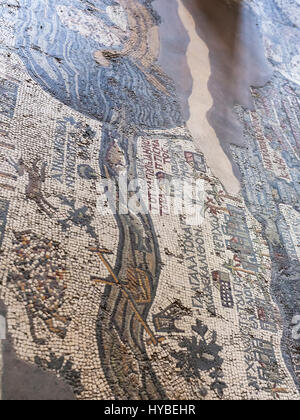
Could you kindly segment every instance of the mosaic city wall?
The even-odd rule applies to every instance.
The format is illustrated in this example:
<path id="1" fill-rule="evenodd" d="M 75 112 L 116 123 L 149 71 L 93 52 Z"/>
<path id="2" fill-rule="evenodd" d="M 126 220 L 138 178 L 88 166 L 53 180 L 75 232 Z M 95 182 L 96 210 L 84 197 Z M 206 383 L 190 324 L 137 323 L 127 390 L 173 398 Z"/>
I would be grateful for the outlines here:
<path id="1" fill-rule="evenodd" d="M 268 21 L 268 13 L 274 13 L 283 26 L 295 24 L 281 10 L 283 1 L 270 1 L 263 11 L 256 1 L 252 6 L 261 24 L 267 55 L 274 68 L 272 79 L 264 87 L 251 89 L 254 106 L 252 110 L 236 105 L 236 115 L 243 125 L 246 147 L 232 146 L 232 156 L 241 172 L 242 188 L 240 195 L 229 195 L 207 165 L 205 156 L 196 150 L 177 101 L 173 83 L 157 65 L 159 18 L 148 1 L 130 0 L 86 2 L 62 0 L 21 0 L 17 3 L 1 1 L 0 42 L 0 230 L 1 262 L 0 293 L 7 325 L 7 334 L 17 358 L 56 376 L 69 386 L 77 399 L 300 399 L 300 354 L 297 328 L 300 312 L 299 126 L 300 122 L 297 70 L 285 63 L 298 35 L 294 29 L 285 36 Z M 115 182 L 125 169 L 129 180 L 137 179 L 149 188 L 146 198 L 150 204 L 150 214 L 129 211 L 113 215 L 102 196 L 108 180 Z M 169 204 L 164 182 L 174 179 L 189 182 L 201 180 L 205 193 L 202 224 L 190 225 L 184 215 L 168 214 Z M 157 181 L 160 187 L 156 195 L 149 192 Z M 5 380 L 2 391 L 5 397 Z"/>

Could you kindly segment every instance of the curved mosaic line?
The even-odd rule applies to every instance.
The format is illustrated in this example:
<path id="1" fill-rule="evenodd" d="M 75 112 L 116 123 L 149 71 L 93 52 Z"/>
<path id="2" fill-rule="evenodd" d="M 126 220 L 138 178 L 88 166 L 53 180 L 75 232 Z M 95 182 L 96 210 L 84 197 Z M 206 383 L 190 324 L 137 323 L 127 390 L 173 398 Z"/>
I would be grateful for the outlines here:
<path id="1" fill-rule="evenodd" d="M 3 179 L 0 209 L 0 246 L 4 240 L 8 267 L 3 287 L 13 334 L 19 356 L 65 379 L 80 398 L 111 396 L 117 399 L 205 398 L 212 395 L 217 398 L 290 396 L 300 399 L 294 382 L 299 385 L 299 346 L 290 334 L 293 315 L 299 310 L 299 254 L 296 246 L 299 215 L 299 120 L 296 84 L 286 79 L 288 47 L 284 48 L 284 57 L 270 83 L 261 89 L 252 89 L 254 110 L 235 107 L 243 125 L 248 148 L 231 146 L 243 178 L 243 197 L 228 194 L 206 165 L 205 157 L 194 149 L 177 103 L 172 83 L 155 64 L 158 54 L 156 18 L 148 0 L 101 0 L 92 2 L 63 0 L 20 0 L 16 29 L 16 50 L 34 81 L 29 88 L 26 84 L 27 72 L 12 66 L 12 75 L 0 79 L 1 148 L 8 150 L 0 175 Z M 128 172 L 128 182 L 140 176 L 151 185 L 158 178 L 161 189 L 159 209 L 164 217 L 165 181 L 174 179 L 205 180 L 205 219 L 201 227 L 190 227 L 181 216 L 168 219 L 169 226 L 147 215 L 129 213 L 112 215 L 109 220 L 95 213 L 96 187 L 108 181 L 115 183 L 123 170 Z M 23 110 L 23 102 L 43 95 L 29 117 Z M 34 122 L 41 103 L 47 103 L 46 122 Z M 18 120 L 20 128 L 9 138 L 9 130 Z M 281 320 L 269 290 L 285 316 Z M 271 3 L 277 12 L 283 1 L 275 0 Z M 272 63 L 278 59 L 277 50 L 270 55 Z M 18 215 L 22 222 L 15 223 L 10 213 Z M 52 134 L 40 134 L 46 127 Z"/>
<path id="2" fill-rule="evenodd" d="M 101 1 L 85 4 L 79 1 L 53 0 L 43 3 L 38 0 L 23 0 L 19 11 L 16 46 L 20 55 L 31 75 L 48 92 L 65 104 L 80 112 L 105 123 L 133 123 L 135 132 L 141 128 L 164 129 L 181 125 L 183 121 L 171 87 L 171 83 L 154 64 L 156 53 L 149 50 L 148 35 L 155 23 L 146 7 L 133 0 L 119 2 L 111 6 L 111 2 Z M 100 309 L 98 328 L 99 354 L 109 382 L 114 385 L 114 393 L 122 398 L 141 398 L 160 399 L 165 397 L 146 354 L 144 339 L 145 329 L 154 345 L 158 342 L 145 322 L 154 298 L 159 276 L 159 251 L 150 217 L 117 216 L 120 233 L 120 240 L 117 267 L 113 269 L 107 264 L 103 254 L 99 254 L 101 262 L 105 264 L 112 278 L 119 285 L 126 284 L 121 291 L 111 285 L 107 285 L 103 300 L 111 315 L 104 319 Z M 101 155 L 107 156 L 104 151 L 113 146 L 116 132 L 107 124 L 103 131 Z M 138 359 L 139 377 L 144 386 L 139 389 L 128 375 L 128 367 Z M 138 304 L 140 289 L 134 284 L 138 281 L 146 282 L 150 295 Z M 122 151 L 134 155 L 135 138 L 129 136 L 121 141 L 130 151 Z M 113 180 L 117 175 L 109 166 L 109 162 L 102 158 L 101 169 L 107 166 Z M 135 160 L 130 159 L 129 170 L 135 174 Z M 134 237 L 140 235 L 136 244 Z"/>

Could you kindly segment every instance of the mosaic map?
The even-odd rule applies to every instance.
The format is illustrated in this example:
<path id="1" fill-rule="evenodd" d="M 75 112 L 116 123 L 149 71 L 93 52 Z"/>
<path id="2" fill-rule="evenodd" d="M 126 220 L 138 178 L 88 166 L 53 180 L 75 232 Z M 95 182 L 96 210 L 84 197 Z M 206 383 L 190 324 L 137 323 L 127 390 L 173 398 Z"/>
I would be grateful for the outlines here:
<path id="1" fill-rule="evenodd" d="M 250 88 L 253 104 L 251 109 L 238 104 L 234 107 L 235 116 L 243 128 L 244 146 L 231 145 L 230 153 L 241 174 L 240 194 L 229 194 L 207 163 L 205 154 L 196 148 L 179 104 L 174 83 L 158 64 L 159 50 L 158 32 L 161 20 L 151 0 L 101 0 L 97 1 L 63 0 L 10 0 L 0 2 L 0 287 L 0 324 L 4 322 L 7 334 L 1 337 L 2 397 L 6 398 L 5 346 L 10 346 L 15 358 L 30 368 L 54 378 L 76 399 L 158 400 L 203 399 L 300 399 L 300 196 L 299 20 L 296 13 L 285 13 L 285 2 L 297 9 L 297 1 L 278 0 L 245 2 L 256 17 L 266 56 L 273 70 L 272 78 L 264 86 Z M 166 181 L 200 182 L 204 196 L 201 224 L 190 224 L 184 214 L 171 214 Z M 145 188 L 151 212 L 135 211 L 130 207 L 121 212 L 122 193 L 116 193 L 118 211 L 112 212 L 104 196 L 108 183 L 115 185 L 125 170 L 128 182 L 138 179 L 140 183 L 127 191 L 130 199 Z M 143 207 L 142 198 L 136 205 Z M 154 185 L 160 186 L 153 194 Z"/>

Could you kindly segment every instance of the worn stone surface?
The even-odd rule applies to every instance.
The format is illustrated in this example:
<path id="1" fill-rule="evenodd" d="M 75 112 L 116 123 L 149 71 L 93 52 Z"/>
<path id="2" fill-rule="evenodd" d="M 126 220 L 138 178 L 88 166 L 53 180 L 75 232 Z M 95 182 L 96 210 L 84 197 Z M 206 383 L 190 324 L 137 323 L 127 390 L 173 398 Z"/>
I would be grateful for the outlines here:
<path id="1" fill-rule="evenodd" d="M 6 401 L 17 400 L 74 400 L 74 395 L 70 386 L 66 384 L 52 373 L 42 370 L 40 366 L 31 365 L 19 359 L 13 347 L 12 338 L 5 334 L 1 344 L 2 348 L 1 357 L 1 365 L 4 369 L 1 372 L 1 399 Z M 3 303 L 0 302 L 0 314 L 5 320 L 7 313 Z"/>
<path id="2" fill-rule="evenodd" d="M 299 400 L 300 384 L 299 321 L 300 317 L 299 184 L 299 29 L 297 0 L 249 1 L 171 1 L 167 8 L 165 0 L 71 1 L 0 1 L 0 225 L 1 269 L 0 286 L 1 310 L 7 325 L 7 336 L 1 342 L 2 377 L 1 394 L 4 399 L 291 399 Z M 169 214 L 165 180 L 203 181 L 205 196 L 204 223 L 192 227 L 184 215 Z M 108 180 L 115 182 L 126 168 L 129 182 L 138 177 L 141 190 L 159 183 L 158 191 L 145 194 L 151 213 L 129 211 L 112 215 L 102 194 Z"/>

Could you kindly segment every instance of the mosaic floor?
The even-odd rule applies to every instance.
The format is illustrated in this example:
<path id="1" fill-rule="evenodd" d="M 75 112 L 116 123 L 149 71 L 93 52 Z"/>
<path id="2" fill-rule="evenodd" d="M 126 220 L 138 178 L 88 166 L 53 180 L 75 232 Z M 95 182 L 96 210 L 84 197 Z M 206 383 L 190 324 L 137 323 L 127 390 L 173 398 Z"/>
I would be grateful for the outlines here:
<path id="1" fill-rule="evenodd" d="M 256 399 L 300 399 L 300 196 L 299 23 L 299 2 L 295 0 L 246 1 L 245 5 L 255 17 L 266 57 L 274 73 L 263 87 L 249 87 L 253 107 L 236 104 L 233 111 L 243 130 L 243 145 L 231 144 L 230 161 L 239 169 L 241 190 L 237 195 L 227 191 L 196 145 L 181 108 L 174 82 L 159 66 L 159 28 L 162 22 L 151 0 L 86 1 L 76 0 L 6 0 L 0 2 L 0 289 L 0 391 L 3 399 L 25 398 L 54 399 Z M 108 181 L 115 183 L 125 169 L 130 182 L 138 177 L 140 185 L 147 185 L 151 214 L 129 210 L 112 214 L 103 194 Z M 201 183 L 205 193 L 202 223 L 190 224 L 185 214 L 168 214 L 169 204 L 164 181 L 173 179 Z M 157 195 L 149 192 L 158 179 L 161 183 Z M 136 185 L 129 193 L 130 198 L 139 190 Z M 227 1 L 229 9 L 240 2 Z"/>

